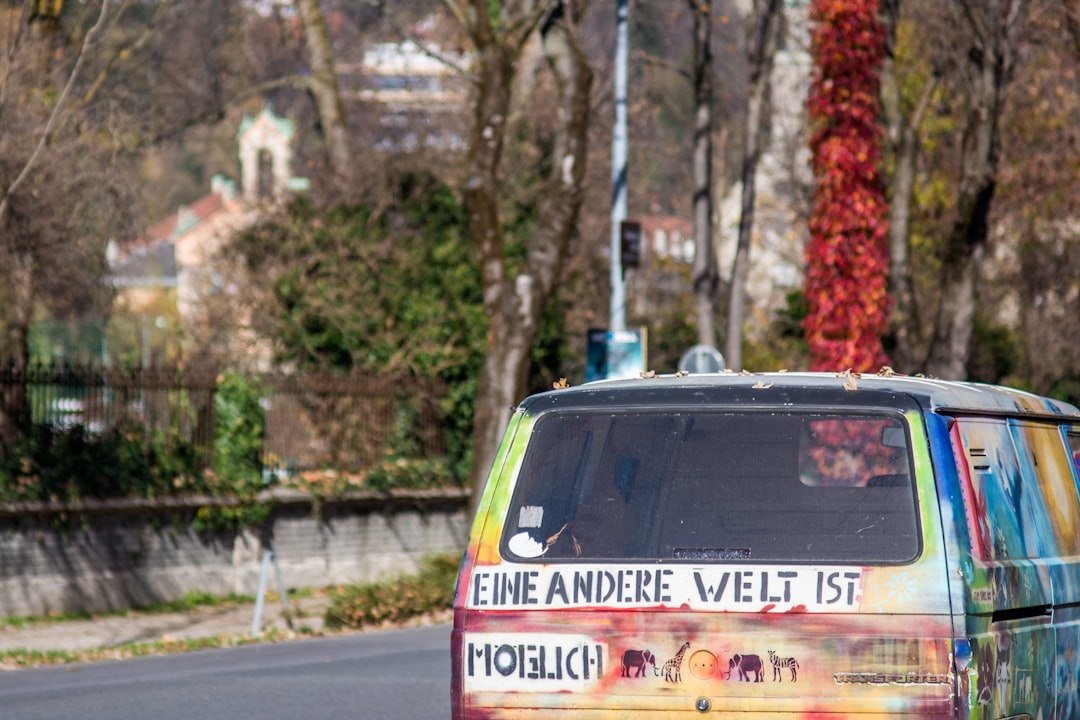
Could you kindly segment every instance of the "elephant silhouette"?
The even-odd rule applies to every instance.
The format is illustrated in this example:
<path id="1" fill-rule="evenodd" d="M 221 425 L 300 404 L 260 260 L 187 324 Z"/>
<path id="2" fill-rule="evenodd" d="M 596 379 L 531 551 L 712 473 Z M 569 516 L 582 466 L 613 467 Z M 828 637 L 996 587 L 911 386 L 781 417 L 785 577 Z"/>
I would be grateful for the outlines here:
<path id="1" fill-rule="evenodd" d="M 648 665 L 652 666 L 655 675 L 659 676 L 655 655 L 647 650 L 626 650 L 623 655 L 621 677 L 641 677 L 644 675 Z M 634 674 L 630 675 L 633 668 Z"/>
<path id="2" fill-rule="evenodd" d="M 760 656 L 752 654 L 748 655 L 735 654 L 729 661 L 729 669 L 726 675 L 726 679 L 730 679 L 732 670 L 738 669 L 738 679 L 741 681 L 750 681 L 750 677 L 753 676 L 753 682 L 763 682 L 763 664 Z"/>

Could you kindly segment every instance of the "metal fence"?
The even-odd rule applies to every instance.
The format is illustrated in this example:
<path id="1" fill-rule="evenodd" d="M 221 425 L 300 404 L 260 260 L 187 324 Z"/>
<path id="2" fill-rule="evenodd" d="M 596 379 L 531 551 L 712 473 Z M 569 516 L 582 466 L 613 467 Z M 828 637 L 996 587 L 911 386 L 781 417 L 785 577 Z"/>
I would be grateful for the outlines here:
<path id="1" fill-rule="evenodd" d="M 446 396 L 446 384 L 432 378 L 310 375 L 264 375 L 259 379 L 266 392 L 263 402 L 265 411 L 264 466 L 294 472 L 326 467 L 344 470 L 362 470 L 378 463 L 389 453 L 424 458 L 443 456 L 447 450 L 439 400 Z"/>
<path id="2" fill-rule="evenodd" d="M 265 422 L 263 445 L 264 467 L 278 471 L 293 472 L 322 468 L 360 471 L 379 462 L 390 452 L 417 457 L 439 457 L 447 452 L 439 400 L 446 395 L 446 385 L 435 378 L 266 374 L 251 378 L 261 388 Z M 82 425 L 91 435 L 129 423 L 137 423 L 149 430 L 174 432 L 200 449 L 207 465 L 212 463 L 216 424 L 215 401 L 219 370 L 176 366 L 123 369 L 86 365 L 53 363 L 22 366 L 11 364 L 0 365 L 0 415 L 9 420 L 21 416 L 32 424 L 49 424 L 60 430 Z"/>

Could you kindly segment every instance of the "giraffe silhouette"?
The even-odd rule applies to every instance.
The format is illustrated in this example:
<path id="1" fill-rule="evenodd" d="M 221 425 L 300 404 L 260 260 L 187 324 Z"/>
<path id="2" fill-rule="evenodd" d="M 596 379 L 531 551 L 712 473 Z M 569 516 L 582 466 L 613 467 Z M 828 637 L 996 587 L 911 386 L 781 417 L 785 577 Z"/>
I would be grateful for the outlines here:
<path id="1" fill-rule="evenodd" d="M 666 682 L 681 683 L 681 667 L 684 656 L 690 646 L 690 642 L 685 642 L 681 647 L 674 657 L 666 661 L 663 667 L 663 674 Z"/>

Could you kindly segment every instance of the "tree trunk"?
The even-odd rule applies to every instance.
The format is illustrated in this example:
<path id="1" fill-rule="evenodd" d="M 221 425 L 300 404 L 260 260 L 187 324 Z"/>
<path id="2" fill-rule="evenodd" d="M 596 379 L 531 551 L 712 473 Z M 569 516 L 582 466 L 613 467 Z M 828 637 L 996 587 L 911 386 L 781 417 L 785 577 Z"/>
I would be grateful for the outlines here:
<path id="1" fill-rule="evenodd" d="M 754 14 L 754 33 L 750 50 L 750 79 L 742 178 L 741 207 L 738 238 L 729 291 L 725 360 L 728 368 L 737 371 L 742 370 L 743 325 L 745 316 L 746 283 L 750 265 L 750 254 L 754 214 L 756 170 L 761 152 L 760 144 L 764 112 L 782 6 L 781 0 L 756 0 Z"/>
<path id="2" fill-rule="evenodd" d="M 0 289 L 0 294 L 4 307 L 4 317 L 0 327 L 3 333 L 0 337 L 0 363 L 12 370 L 10 380 L 0 387 L 0 443 L 10 448 L 29 427 L 30 416 L 26 393 L 25 383 L 16 380 L 23 376 L 29 363 L 28 335 L 32 317 L 33 297 L 33 257 L 27 252 L 9 250 L 0 248 L 0 257 L 8 256 L 4 262 L 6 287 Z"/>
<path id="3" fill-rule="evenodd" d="M 881 72 L 881 105 L 894 157 L 894 168 L 892 180 L 889 227 L 890 271 L 889 282 L 893 305 L 890 328 L 896 345 L 891 353 L 896 370 L 912 374 L 916 369 L 917 346 L 921 344 L 921 325 L 913 288 L 913 277 L 910 256 L 910 224 L 917 159 L 921 148 L 919 128 L 937 85 L 936 77 L 928 80 L 910 117 L 906 116 L 902 107 L 899 81 L 896 75 L 894 50 L 897 24 L 899 17 L 899 0 L 886 0 L 882 5 L 883 23 L 886 29 L 886 51 Z"/>
<path id="4" fill-rule="evenodd" d="M 987 252 L 988 228 L 999 154 L 998 120 L 1004 92 L 1012 72 L 1012 31 L 1019 25 L 1025 4 L 1019 0 L 967 0 L 962 4 L 963 14 L 969 23 L 973 45 L 968 55 L 968 83 L 970 92 L 967 123 L 962 144 L 962 168 L 956 198 L 956 218 L 947 240 L 941 285 L 942 291 L 934 327 L 934 334 L 926 367 L 928 375 L 945 379 L 965 379 L 978 295 L 978 281 L 982 260 Z"/>
<path id="5" fill-rule="evenodd" d="M 24 182 L 28 181 L 48 147 L 51 136 L 63 112 L 89 49 L 105 27 L 109 11 L 109 0 L 103 0 L 96 20 L 83 37 L 71 71 L 51 110 L 33 150 L 14 179 L 0 191 L 0 267 L 4 268 L 6 288 L 0 288 L 2 299 L 2 315 L 0 319 L 0 362 L 25 370 L 29 362 L 28 340 L 35 296 L 34 285 L 35 248 L 29 244 L 4 241 L 12 235 L 2 232 L 8 223 L 13 198 Z M 12 383 L 0 389 L 0 442 L 10 445 L 16 441 L 21 433 L 29 428 L 30 416 L 25 384 Z M 35 4 L 29 16 L 33 51 L 38 54 L 39 78 L 49 78 L 48 25 L 54 29 L 63 10 L 63 2 L 56 2 L 49 5 Z"/>
<path id="6" fill-rule="evenodd" d="M 905 123 L 900 129 L 899 141 L 894 147 L 895 160 L 889 217 L 890 293 L 893 299 L 893 311 L 890 324 L 895 346 L 891 354 L 897 369 L 903 372 L 913 372 L 915 354 L 913 345 L 918 339 L 918 314 L 914 299 L 909 239 L 911 210 L 918 142 L 915 128 Z"/>
<path id="7" fill-rule="evenodd" d="M 485 362 L 480 375 L 475 407 L 473 455 L 471 475 L 473 509 L 479 499 L 510 416 L 512 406 L 524 398 L 530 356 L 542 314 L 560 274 L 562 262 L 583 201 L 592 74 L 578 40 L 576 20 L 571 6 L 553 2 L 539 25 L 543 49 L 558 88 L 558 108 L 550 172 L 524 265 L 515 277 L 510 277 L 505 262 L 505 249 L 498 209 L 498 168 L 504 140 L 505 120 L 509 112 L 514 71 L 529 33 L 538 25 L 525 18 L 500 18 L 500 26 L 518 29 L 500 35 L 491 19 L 487 0 L 473 0 L 470 32 L 475 48 L 475 99 L 464 198 L 480 266 L 484 305 L 488 320 Z"/>
<path id="8" fill-rule="evenodd" d="M 326 26 L 318 0 L 297 0 L 296 5 L 304 27 L 304 37 L 310 65 L 310 75 L 308 81 L 308 89 L 315 103 L 324 135 L 331 167 L 339 187 L 347 194 L 353 190 L 353 161 L 348 130 L 333 63 L 333 56 Z"/>
<path id="9" fill-rule="evenodd" d="M 970 352 L 970 343 L 976 310 L 977 278 L 985 252 L 985 236 L 981 239 L 972 236 L 967 247 L 961 248 L 962 252 L 948 261 L 943 271 L 939 311 L 935 323 L 935 333 L 931 348 L 931 353 L 926 364 L 928 374 L 932 377 L 955 380 L 965 379 L 967 362 Z M 949 244 L 954 244 L 957 238 L 968 233 L 957 226 L 952 233 Z"/>
<path id="10" fill-rule="evenodd" d="M 507 55 L 505 47 L 496 44 L 489 38 L 486 46 L 477 41 L 475 64 L 475 86 L 474 115 L 467 161 L 468 173 L 464 190 L 464 206 L 469 216 L 470 228 L 479 263 L 484 308 L 488 321 L 485 359 L 478 382 L 473 421 L 473 455 L 470 477 L 473 490 L 470 505 L 474 511 L 485 483 L 506 423 L 510 408 L 518 398 L 525 381 L 518 377 L 522 353 L 508 344 L 509 322 L 503 317 L 508 311 L 506 295 L 510 294 L 505 282 L 504 246 L 497 206 L 498 167 L 503 145 L 503 126 L 509 110 L 515 58 Z"/>
<path id="11" fill-rule="evenodd" d="M 693 179 L 694 183 L 693 206 L 695 252 L 692 276 L 695 298 L 698 344 L 716 346 L 717 291 L 719 274 L 716 253 L 713 241 L 712 172 L 713 138 L 713 61 L 711 45 L 711 0 L 688 0 L 693 19 L 694 33 L 693 79 L 695 102 L 695 116 L 693 162 Z"/>
<path id="12" fill-rule="evenodd" d="M 1072 43 L 1074 55 L 1080 58 L 1080 0 L 1063 0 L 1066 14 L 1066 27 Z"/>

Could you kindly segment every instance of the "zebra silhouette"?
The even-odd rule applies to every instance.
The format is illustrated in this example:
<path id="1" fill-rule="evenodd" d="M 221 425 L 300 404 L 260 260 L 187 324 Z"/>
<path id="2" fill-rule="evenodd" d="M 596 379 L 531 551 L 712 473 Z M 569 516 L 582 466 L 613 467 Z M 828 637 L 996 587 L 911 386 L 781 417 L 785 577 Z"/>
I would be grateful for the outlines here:
<path id="1" fill-rule="evenodd" d="M 663 673 L 665 681 L 675 683 L 681 682 L 681 667 L 684 655 L 690 646 L 690 642 L 685 642 L 681 647 L 674 657 L 666 661 L 663 667 Z"/>
<path id="2" fill-rule="evenodd" d="M 782 670 L 786 669 L 790 670 L 792 682 L 797 682 L 797 669 L 800 667 L 798 661 L 793 657 L 782 658 L 776 655 L 775 650 L 768 650 L 768 654 L 770 662 L 773 668 L 773 680 L 783 682 L 783 675 Z"/>

